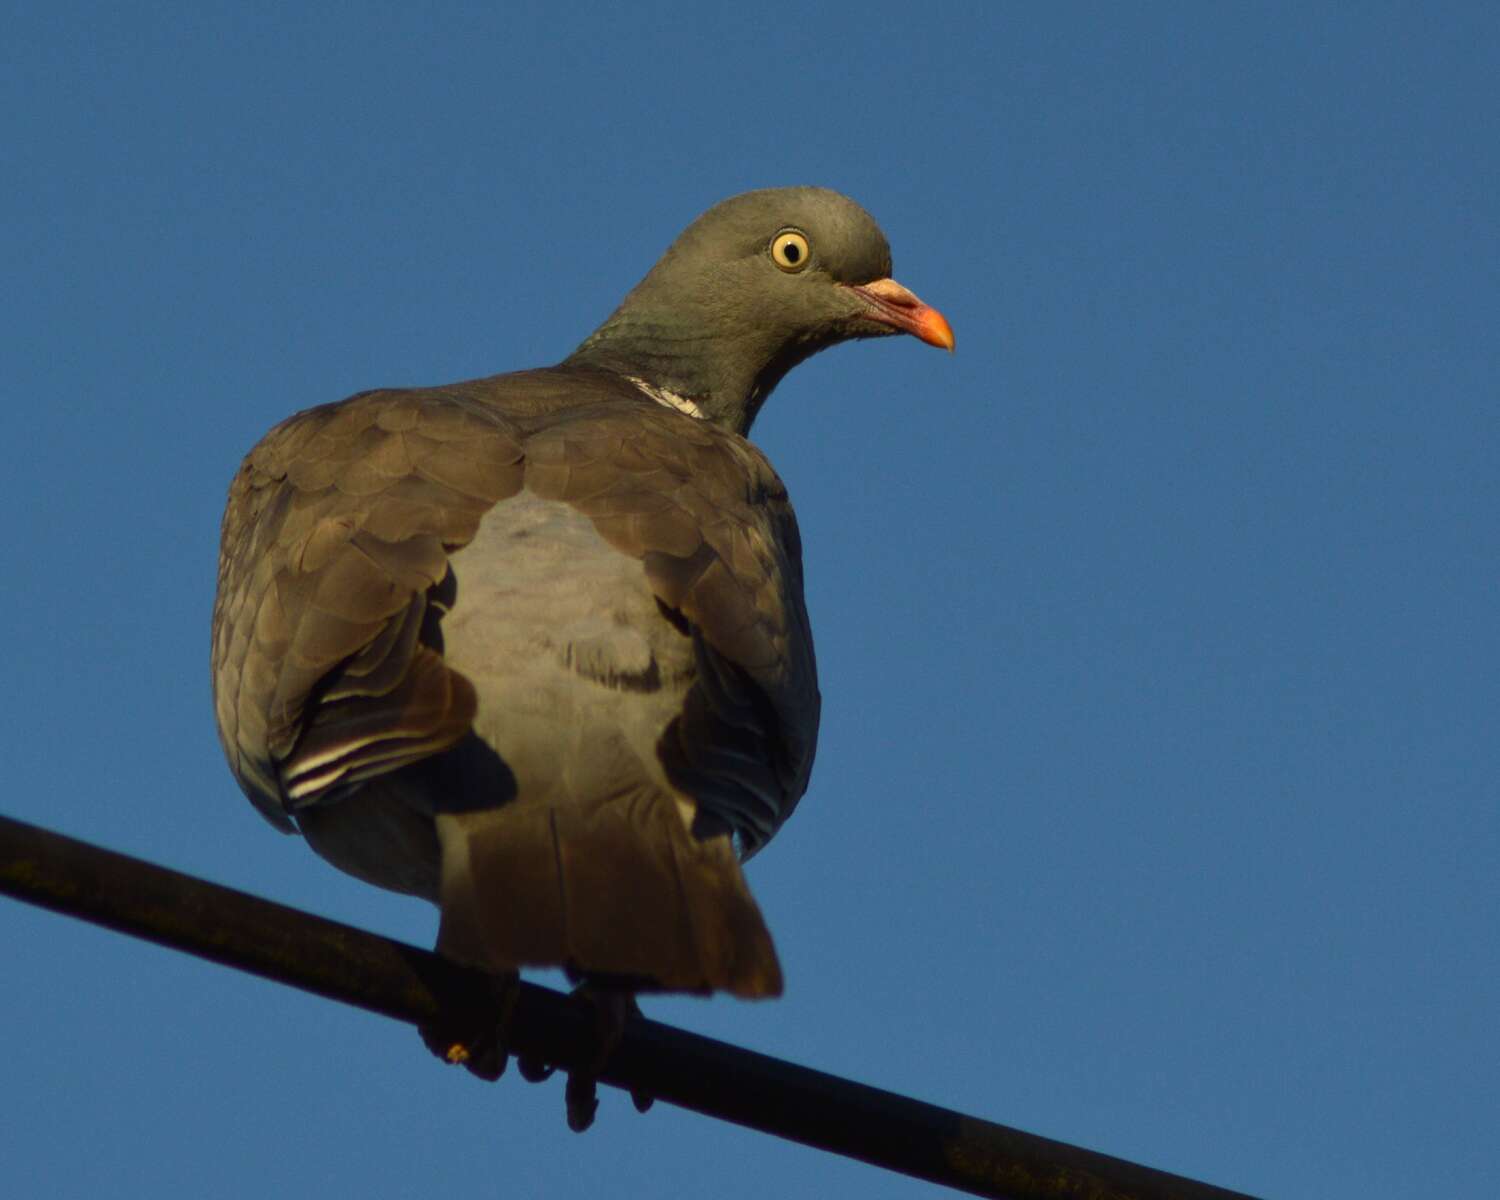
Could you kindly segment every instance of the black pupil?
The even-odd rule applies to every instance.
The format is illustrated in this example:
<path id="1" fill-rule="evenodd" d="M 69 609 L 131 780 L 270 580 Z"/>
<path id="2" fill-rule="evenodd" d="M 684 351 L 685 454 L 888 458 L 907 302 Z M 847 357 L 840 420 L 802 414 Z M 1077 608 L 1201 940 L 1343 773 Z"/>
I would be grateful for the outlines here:
<path id="1" fill-rule="evenodd" d="M 794 241 L 788 240 L 783 247 L 783 255 L 787 262 L 795 264 L 800 259 L 800 248 Z"/>

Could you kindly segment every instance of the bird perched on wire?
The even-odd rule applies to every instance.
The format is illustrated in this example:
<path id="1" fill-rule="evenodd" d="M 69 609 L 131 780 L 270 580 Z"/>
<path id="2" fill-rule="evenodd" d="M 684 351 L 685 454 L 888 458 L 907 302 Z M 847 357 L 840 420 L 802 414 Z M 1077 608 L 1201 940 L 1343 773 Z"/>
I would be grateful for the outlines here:
<path id="1" fill-rule="evenodd" d="M 433 900 L 441 909 L 439 952 L 496 972 L 553 964 L 606 986 L 774 996 L 783 988 L 777 953 L 739 866 L 778 830 L 808 786 L 820 706 L 795 517 L 780 478 L 745 435 L 782 375 L 815 352 L 845 340 L 903 333 L 951 350 L 954 338 L 943 316 L 892 279 L 888 241 L 862 207 L 830 190 L 801 187 L 750 192 L 722 202 L 694 221 L 604 323 L 561 364 L 431 388 L 370 391 L 289 417 L 252 449 L 232 483 L 224 517 L 212 638 L 213 689 L 220 739 L 241 788 L 272 825 L 301 835 L 330 863 L 370 883 Z"/>

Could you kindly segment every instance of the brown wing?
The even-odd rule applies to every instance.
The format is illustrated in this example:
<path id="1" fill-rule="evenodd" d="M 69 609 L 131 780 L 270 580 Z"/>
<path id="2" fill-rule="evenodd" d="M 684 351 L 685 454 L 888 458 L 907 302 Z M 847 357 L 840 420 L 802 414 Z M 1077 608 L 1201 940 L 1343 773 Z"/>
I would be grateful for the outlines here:
<path id="1" fill-rule="evenodd" d="M 658 750 L 674 783 L 700 800 L 708 834 L 727 826 L 739 833 L 752 853 L 790 813 L 806 786 L 816 739 L 820 707 L 812 645 L 803 598 L 800 539 L 784 486 L 762 454 L 742 438 L 657 405 L 628 403 L 574 412 L 527 439 L 526 487 L 539 496 L 562 500 L 584 513 L 612 547 L 641 560 L 668 618 L 683 622 L 698 643 L 698 681 L 679 720 L 668 730 Z"/>
<path id="2" fill-rule="evenodd" d="M 451 746 L 467 732 L 477 703 L 470 684 L 443 665 L 430 605 L 441 607 L 448 575 L 447 551 L 471 538 L 483 513 L 520 486 L 522 453 L 514 428 L 500 413 L 455 391 L 372 392 L 299 414 L 278 426 L 249 454 L 233 482 L 224 518 L 212 639 L 213 686 L 220 737 L 242 789 L 271 821 L 289 830 L 288 810 Z"/>

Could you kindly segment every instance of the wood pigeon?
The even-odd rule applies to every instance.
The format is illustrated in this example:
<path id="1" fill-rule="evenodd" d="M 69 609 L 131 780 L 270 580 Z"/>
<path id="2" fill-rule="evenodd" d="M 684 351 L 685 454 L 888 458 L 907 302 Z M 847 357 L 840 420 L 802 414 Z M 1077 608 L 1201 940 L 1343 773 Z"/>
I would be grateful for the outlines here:
<path id="1" fill-rule="evenodd" d="M 633 988 L 775 996 L 783 987 L 777 953 L 739 865 L 774 834 L 804 794 L 814 756 L 820 705 L 795 518 L 781 479 L 745 435 L 773 387 L 796 363 L 837 342 L 904 332 L 951 350 L 954 338 L 943 316 L 893 280 L 887 240 L 865 210 L 833 190 L 799 187 L 750 192 L 720 203 L 691 224 L 611 316 L 559 365 L 428 388 L 370 391 L 287 418 L 250 452 L 232 483 L 224 516 L 212 637 L 213 690 L 219 735 L 238 784 L 272 825 L 302 834 L 320 856 L 364 881 L 431 900 L 441 908 L 440 952 L 496 972 L 547 964 Z"/>

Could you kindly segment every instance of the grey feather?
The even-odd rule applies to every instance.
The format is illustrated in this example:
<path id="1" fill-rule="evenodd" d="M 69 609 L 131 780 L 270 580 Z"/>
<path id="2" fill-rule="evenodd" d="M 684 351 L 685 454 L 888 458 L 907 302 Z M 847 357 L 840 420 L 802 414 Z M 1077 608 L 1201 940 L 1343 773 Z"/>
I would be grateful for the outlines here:
<path id="1" fill-rule="evenodd" d="M 213 680 L 219 732 L 236 779 L 261 812 L 354 876 L 440 904 L 442 951 L 495 969 L 549 963 L 656 987 L 770 996 L 782 987 L 777 956 L 738 863 L 772 837 L 807 789 L 820 709 L 795 518 L 776 472 L 744 436 L 763 401 L 791 364 L 836 341 L 903 330 L 951 346 L 945 323 L 889 280 L 889 249 L 874 222 L 850 200 L 820 189 L 785 189 L 737 196 L 696 221 L 619 308 L 563 365 L 428 389 L 366 393 L 289 418 L 251 451 L 232 486 L 223 526 L 213 637 Z M 778 267 L 769 246 L 786 229 L 802 231 L 808 259 Z"/>

